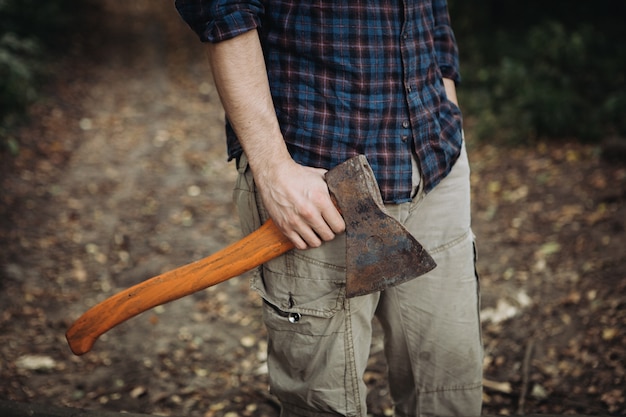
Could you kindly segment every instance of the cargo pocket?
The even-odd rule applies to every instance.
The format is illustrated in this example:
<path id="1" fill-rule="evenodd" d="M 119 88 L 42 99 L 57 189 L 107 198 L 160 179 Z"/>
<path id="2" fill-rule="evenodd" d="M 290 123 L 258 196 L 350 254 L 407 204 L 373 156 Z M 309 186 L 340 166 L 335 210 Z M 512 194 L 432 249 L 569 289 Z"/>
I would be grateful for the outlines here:
<path id="1" fill-rule="evenodd" d="M 345 311 L 340 311 L 330 318 L 284 311 L 266 301 L 264 301 L 263 318 L 268 334 L 268 360 L 269 382 L 271 391 L 279 400 L 285 413 L 305 416 L 357 415 L 355 411 L 357 404 L 348 394 L 355 391 L 356 374 L 346 356 L 351 350 L 346 330 Z"/>
<path id="2" fill-rule="evenodd" d="M 284 312 L 325 318 L 332 317 L 335 313 L 343 308 L 345 297 L 345 234 L 337 236 L 333 241 L 324 243 L 321 247 L 303 251 L 295 250 L 268 262 L 263 266 L 261 274 L 252 280 L 252 287 L 271 305 Z"/>
<path id="3" fill-rule="evenodd" d="M 268 334 L 268 358 L 269 380 L 272 393 L 279 399 L 285 413 L 305 416 L 356 415 L 357 402 L 345 393 L 356 392 L 357 379 L 351 362 L 345 356 L 354 350 L 350 335 L 345 331 L 349 323 L 345 299 L 345 235 L 339 235 L 333 241 L 324 243 L 321 247 L 304 251 L 294 250 L 265 264 L 261 272 L 252 279 L 252 287 L 264 298 L 263 318 Z"/>

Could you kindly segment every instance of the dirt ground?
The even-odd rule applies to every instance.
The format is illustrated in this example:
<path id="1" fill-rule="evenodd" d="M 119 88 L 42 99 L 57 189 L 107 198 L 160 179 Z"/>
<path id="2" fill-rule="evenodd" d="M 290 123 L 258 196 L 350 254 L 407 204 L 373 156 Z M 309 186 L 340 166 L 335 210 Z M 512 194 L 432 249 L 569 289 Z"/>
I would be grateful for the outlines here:
<path id="1" fill-rule="evenodd" d="M 45 99 L 31 108 L 31 122 L 16 135 L 21 145 L 19 154 L 0 153 L 0 398 L 42 404 L 176 416 L 277 416 L 278 404 L 267 391 L 264 327 L 260 321 L 260 299 L 249 290 L 246 275 L 146 312 L 110 331 L 85 356 L 73 356 L 63 335 L 74 320 L 97 302 L 144 279 L 215 252 L 241 237 L 231 195 L 236 170 L 225 159 L 222 111 L 205 62 L 203 47 L 178 17 L 171 2 L 103 0 L 83 37 L 67 45 L 68 57 L 53 66 L 56 81 L 44 90 Z M 474 226 L 477 239 L 483 300 L 482 313 L 485 349 L 484 414 L 565 414 L 626 415 L 626 158 L 597 146 L 568 143 L 539 143 L 531 147 L 508 148 L 472 143 L 468 121 L 469 150 L 472 167 Z M 367 374 L 371 415 L 390 415 L 391 405 L 386 387 L 381 335 L 377 331 Z"/>

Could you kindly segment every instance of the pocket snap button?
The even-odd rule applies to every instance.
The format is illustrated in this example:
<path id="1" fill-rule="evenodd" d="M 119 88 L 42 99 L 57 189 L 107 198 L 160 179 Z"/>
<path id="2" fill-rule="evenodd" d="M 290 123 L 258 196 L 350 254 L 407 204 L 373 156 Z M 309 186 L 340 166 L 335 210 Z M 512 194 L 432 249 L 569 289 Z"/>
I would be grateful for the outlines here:
<path id="1" fill-rule="evenodd" d="M 301 314 L 297 313 L 290 313 L 288 317 L 289 322 L 291 323 L 295 323 L 299 322 L 301 318 Z"/>

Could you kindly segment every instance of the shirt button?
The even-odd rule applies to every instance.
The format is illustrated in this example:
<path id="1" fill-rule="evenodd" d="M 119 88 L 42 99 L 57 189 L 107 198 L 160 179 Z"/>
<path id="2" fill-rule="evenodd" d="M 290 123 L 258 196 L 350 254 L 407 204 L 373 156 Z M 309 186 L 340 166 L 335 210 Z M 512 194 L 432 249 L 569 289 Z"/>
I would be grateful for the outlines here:
<path id="1" fill-rule="evenodd" d="M 402 127 L 404 128 L 408 128 L 410 125 L 409 121 L 407 120 L 406 120 L 402 122 Z"/>
<path id="2" fill-rule="evenodd" d="M 403 142 L 407 142 L 408 138 L 408 136 L 407 135 L 403 135 L 402 134 L 401 139 Z"/>

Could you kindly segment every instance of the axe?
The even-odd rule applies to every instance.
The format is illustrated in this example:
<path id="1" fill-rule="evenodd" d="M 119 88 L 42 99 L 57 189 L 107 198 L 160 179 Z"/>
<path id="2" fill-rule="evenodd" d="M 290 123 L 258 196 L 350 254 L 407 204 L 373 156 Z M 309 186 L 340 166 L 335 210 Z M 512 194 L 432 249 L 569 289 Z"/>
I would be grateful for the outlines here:
<path id="1" fill-rule="evenodd" d="M 344 218 L 346 225 L 346 276 L 345 291 L 348 298 L 380 291 L 424 274 L 437 266 L 433 259 L 402 225 L 386 213 L 374 176 L 365 156 L 359 154 L 327 172 L 325 178 L 332 198 Z M 258 229 L 237 242 L 205 258 L 153 277 L 114 295 L 91 308 L 76 320 L 66 333 L 66 337 L 73 354 L 80 355 L 89 352 L 98 337 L 119 324 L 147 310 L 201 290 L 242 274 L 294 248 L 292 244 L 270 219 Z"/>

